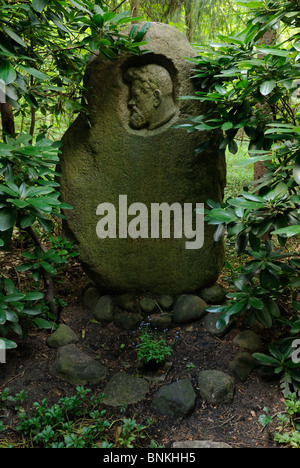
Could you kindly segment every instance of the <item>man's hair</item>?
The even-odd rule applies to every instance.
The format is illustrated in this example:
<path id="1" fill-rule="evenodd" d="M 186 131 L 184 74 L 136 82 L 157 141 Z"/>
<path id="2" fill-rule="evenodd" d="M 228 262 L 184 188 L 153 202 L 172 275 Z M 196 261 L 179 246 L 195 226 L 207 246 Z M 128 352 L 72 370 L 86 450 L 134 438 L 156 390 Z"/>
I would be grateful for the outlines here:
<path id="1" fill-rule="evenodd" d="M 155 64 L 149 64 L 139 67 L 132 67 L 128 69 L 125 73 L 125 80 L 130 82 L 137 81 L 141 82 L 145 92 L 152 91 L 156 89 L 160 89 L 164 95 L 171 95 L 173 92 L 173 83 L 170 75 L 168 71 L 163 67 L 159 65 Z"/>

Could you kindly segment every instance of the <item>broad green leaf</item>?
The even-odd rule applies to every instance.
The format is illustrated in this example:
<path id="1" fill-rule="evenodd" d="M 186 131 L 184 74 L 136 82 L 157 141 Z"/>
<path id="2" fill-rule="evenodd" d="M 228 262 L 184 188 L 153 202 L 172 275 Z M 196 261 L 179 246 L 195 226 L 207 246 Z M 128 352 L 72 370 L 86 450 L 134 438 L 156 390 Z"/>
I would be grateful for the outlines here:
<path id="1" fill-rule="evenodd" d="M 232 199 L 227 200 L 227 201 L 229 204 L 234 206 L 253 210 L 263 208 L 265 204 L 261 202 L 257 202 L 248 200 L 248 201 L 240 197 Z"/>
<path id="2" fill-rule="evenodd" d="M 36 218 L 36 215 L 32 214 L 28 214 L 21 218 L 20 224 L 23 229 L 25 229 L 33 224 Z"/>
<path id="3" fill-rule="evenodd" d="M 11 294 L 10 294 L 3 299 L 3 301 L 7 303 L 20 301 L 21 300 L 24 298 L 24 294 L 20 293 L 21 292 L 16 292 Z"/>
<path id="4" fill-rule="evenodd" d="M 278 360 L 270 356 L 266 355 L 262 353 L 254 353 L 253 356 L 256 360 L 265 365 L 277 366 L 281 364 Z"/>
<path id="5" fill-rule="evenodd" d="M 28 204 L 25 200 L 15 199 L 14 201 L 13 199 L 13 203 L 17 208 L 21 209 L 24 208 L 29 205 Z"/>
<path id="6" fill-rule="evenodd" d="M 14 311 L 10 310 L 6 310 L 6 320 L 10 322 L 17 323 L 19 322 L 19 318 L 17 313 Z"/>
<path id="7" fill-rule="evenodd" d="M 293 176 L 297 184 L 300 185 L 300 164 L 296 163 L 293 168 Z"/>
<path id="8" fill-rule="evenodd" d="M 300 51 L 300 42 L 295 42 L 293 45 L 294 48 L 298 51 Z"/>
<path id="9" fill-rule="evenodd" d="M 21 37 L 12 30 L 11 29 L 6 27 L 7 26 L 2 26 L 3 29 L 5 33 L 9 36 L 16 42 L 20 45 L 24 47 L 27 47 L 27 45 Z"/>
<path id="10" fill-rule="evenodd" d="M 285 50 L 274 48 L 269 47 L 265 47 L 257 50 L 262 53 L 267 54 L 284 57 L 288 57 L 289 53 L 290 52 Z"/>
<path id="11" fill-rule="evenodd" d="M 105 22 L 109 22 L 110 21 L 114 18 L 115 18 L 116 14 L 117 13 L 111 12 L 108 12 L 104 13 L 103 17 L 103 21 Z"/>
<path id="12" fill-rule="evenodd" d="M 233 128 L 233 123 L 231 122 L 226 122 L 222 125 L 221 129 L 225 131 L 230 129 Z"/>
<path id="13" fill-rule="evenodd" d="M 42 187 L 30 187 L 27 191 L 27 197 L 35 197 L 35 196 L 48 194 L 54 191 L 55 190 L 51 187 L 44 186 Z"/>
<path id="14" fill-rule="evenodd" d="M 13 349 L 17 347 L 17 345 L 14 341 L 10 340 L 7 339 L 2 337 L 1 340 L 2 341 L 4 342 L 6 350 L 7 349 Z"/>
<path id="15" fill-rule="evenodd" d="M 44 295 L 43 293 L 39 292 L 30 292 L 25 295 L 24 299 L 30 301 L 40 300 L 43 299 Z"/>
<path id="16" fill-rule="evenodd" d="M 5 324 L 6 320 L 6 312 L 4 308 L 0 305 L 0 325 L 1 325 Z"/>
<path id="17" fill-rule="evenodd" d="M 211 306 L 206 308 L 206 311 L 212 313 L 217 313 L 224 312 L 227 308 L 227 306 Z"/>
<path id="18" fill-rule="evenodd" d="M 15 287 L 13 281 L 11 279 L 7 278 L 6 280 L 5 278 L 4 285 L 5 287 L 8 293 L 8 294 L 12 294 L 15 290 Z"/>
<path id="19" fill-rule="evenodd" d="M 55 275 L 57 273 L 55 268 L 49 263 L 45 261 L 42 261 L 41 264 L 42 268 L 47 272 L 50 274 Z"/>
<path id="20" fill-rule="evenodd" d="M 235 140 L 230 140 L 228 146 L 229 151 L 233 154 L 236 154 L 238 151 L 238 146 Z"/>
<path id="21" fill-rule="evenodd" d="M 295 226 L 290 226 L 282 228 L 279 229 L 272 232 L 271 233 L 271 234 L 284 236 L 289 237 L 295 236 L 300 234 L 300 225 L 293 225 Z"/>
<path id="22" fill-rule="evenodd" d="M 41 318 L 37 318 L 33 320 L 33 323 L 39 327 L 39 328 L 46 329 L 52 329 L 53 327 L 53 322 L 50 322 L 45 319 Z"/>
<path id="23" fill-rule="evenodd" d="M 102 27 L 104 22 L 103 17 L 103 15 L 99 14 L 97 14 L 93 16 L 92 20 L 98 27 Z M 110 44 L 109 42 L 108 46 Z"/>
<path id="24" fill-rule="evenodd" d="M 280 284 L 278 277 L 272 272 L 269 270 L 265 269 L 261 271 L 260 278 L 260 282 L 262 287 L 268 289 L 274 289 L 279 288 Z"/>
<path id="25" fill-rule="evenodd" d="M 274 317 L 279 318 L 280 316 L 280 310 L 276 302 L 269 300 L 271 301 L 267 301 L 266 304 L 265 304 L 270 314 Z"/>
<path id="26" fill-rule="evenodd" d="M 31 316 L 35 316 L 40 314 L 41 312 L 40 308 L 36 308 L 28 309 L 30 308 L 25 308 L 22 310 L 22 314 L 28 315 Z"/>
<path id="27" fill-rule="evenodd" d="M 48 4 L 50 0 L 32 0 L 32 6 L 35 11 L 39 13 L 43 11 Z"/>
<path id="28" fill-rule="evenodd" d="M 219 208 L 215 208 L 217 209 L 213 209 L 210 215 L 210 221 L 213 217 L 213 219 L 218 221 L 221 222 L 228 222 L 237 221 L 238 219 L 234 213 L 227 212 L 225 209 Z"/>
<path id="29" fill-rule="evenodd" d="M 264 81 L 260 86 L 260 90 L 261 94 L 265 96 L 271 93 L 275 87 L 276 85 L 276 81 L 274 80 Z"/>
<path id="30" fill-rule="evenodd" d="M 0 231 L 6 231 L 12 227 L 13 227 L 16 221 L 17 217 L 17 209 L 13 208 L 5 208 L 2 210 L 0 210 Z"/>
<path id="31" fill-rule="evenodd" d="M 41 80 L 49 80 L 50 78 L 45 74 L 34 68 L 25 66 L 21 65 L 23 66 L 20 66 L 21 70 L 25 71 L 24 72 L 29 74 Z"/>
<path id="32" fill-rule="evenodd" d="M 255 309 L 259 309 L 259 310 L 263 308 L 264 306 L 264 305 L 263 301 L 256 297 L 250 297 L 249 300 L 249 304 Z"/>
<path id="33" fill-rule="evenodd" d="M 17 74 L 16 72 L 9 62 L 6 61 L 0 65 L 0 80 L 6 85 L 8 85 L 12 83 L 16 80 L 17 76 Z"/>

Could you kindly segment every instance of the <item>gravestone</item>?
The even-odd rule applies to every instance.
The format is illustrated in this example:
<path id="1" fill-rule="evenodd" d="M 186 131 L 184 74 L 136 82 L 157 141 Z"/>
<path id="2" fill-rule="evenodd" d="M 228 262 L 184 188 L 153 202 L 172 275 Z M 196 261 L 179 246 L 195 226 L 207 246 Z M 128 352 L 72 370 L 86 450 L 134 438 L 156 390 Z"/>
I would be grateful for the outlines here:
<path id="1" fill-rule="evenodd" d="M 140 48 L 151 52 L 132 56 L 125 55 L 114 61 L 104 60 L 99 54 L 91 60 L 86 70 L 85 83 L 86 90 L 85 99 L 88 115 L 81 113 L 65 134 L 61 158 L 61 192 L 63 201 L 72 205 L 74 210 L 66 210 L 68 233 L 76 240 L 81 261 L 88 275 L 101 290 L 114 293 L 139 292 L 146 291 L 159 294 L 177 294 L 193 292 L 215 282 L 223 265 L 224 255 L 222 242 L 216 244 L 213 238 L 214 226 L 204 225 L 204 244 L 201 248 L 196 235 L 197 231 L 195 208 L 209 198 L 219 203 L 222 199 L 226 175 L 224 152 L 219 150 L 219 134 L 215 134 L 206 151 L 197 155 L 194 150 L 208 138 L 203 132 L 188 133 L 185 128 L 174 128 L 186 122 L 188 117 L 201 114 L 201 106 L 197 100 L 180 100 L 179 96 L 194 95 L 195 81 L 190 79 L 194 65 L 186 58 L 196 56 L 195 52 L 183 34 L 172 26 L 158 23 L 151 23 L 145 38 L 149 42 Z M 159 231 L 160 226 L 153 228 L 152 210 L 153 206 L 167 209 L 160 217 L 170 215 L 169 233 Z M 181 210 L 183 220 L 184 206 L 188 206 L 194 223 L 192 231 L 178 230 L 175 225 Z M 145 224 L 145 213 L 140 210 L 141 205 L 147 209 L 148 218 Z"/>

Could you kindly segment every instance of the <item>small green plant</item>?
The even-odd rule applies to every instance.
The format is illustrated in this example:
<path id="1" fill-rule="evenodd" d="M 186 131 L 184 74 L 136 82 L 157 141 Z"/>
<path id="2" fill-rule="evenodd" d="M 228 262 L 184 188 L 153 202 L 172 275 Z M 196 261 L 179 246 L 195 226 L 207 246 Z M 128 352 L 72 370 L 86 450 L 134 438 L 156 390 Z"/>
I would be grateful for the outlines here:
<path id="1" fill-rule="evenodd" d="M 292 448 L 300 448 L 300 401 L 297 397 L 296 393 L 291 393 L 286 396 L 285 401 L 285 411 L 277 414 L 277 421 L 279 424 L 276 429 L 278 430 L 273 434 L 275 441 L 281 444 L 285 444 Z M 264 413 L 260 415 L 258 421 L 264 428 L 268 425 L 272 423 L 273 419 L 269 412 L 269 408 L 264 408 Z"/>
<path id="2" fill-rule="evenodd" d="M 140 336 L 139 335 L 137 346 L 137 356 L 138 360 L 146 364 L 152 362 L 161 363 L 167 356 L 171 356 L 172 352 L 172 347 L 168 346 L 166 341 L 164 337 L 157 334 L 155 330 L 152 330 L 148 324 L 142 324 Z"/>
<path id="3" fill-rule="evenodd" d="M 18 412 L 18 422 L 14 432 L 18 432 L 23 439 L 22 446 L 37 448 L 99 448 L 122 447 L 128 448 L 139 447 L 142 441 L 149 437 L 147 431 L 153 422 L 150 418 L 145 425 L 137 423 L 135 419 L 115 419 L 111 422 L 105 409 L 100 408 L 104 398 L 104 394 L 91 396 L 91 390 L 77 385 L 75 395 L 62 398 L 50 407 L 47 397 L 40 402 L 33 402 L 34 410 L 32 414 L 28 414 L 21 405 L 28 396 L 23 391 L 12 397 L 9 387 L 0 392 L 0 403 L 4 404 L 8 401 L 15 403 L 15 408 Z M 4 432 L 7 428 L 0 419 L 0 432 Z M 156 442 L 150 439 L 151 447 L 155 446 Z"/>

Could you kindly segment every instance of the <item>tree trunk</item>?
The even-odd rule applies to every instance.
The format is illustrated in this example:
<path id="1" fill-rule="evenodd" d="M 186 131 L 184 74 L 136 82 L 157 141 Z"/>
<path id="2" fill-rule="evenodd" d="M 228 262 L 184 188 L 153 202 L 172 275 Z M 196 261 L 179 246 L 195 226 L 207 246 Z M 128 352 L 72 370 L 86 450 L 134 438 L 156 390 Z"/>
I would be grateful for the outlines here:
<path id="1" fill-rule="evenodd" d="M 2 124 L 2 136 L 4 141 L 5 141 L 5 137 L 7 134 L 10 135 L 14 135 L 15 133 L 15 126 L 14 117 L 11 105 L 8 103 L 0 103 L 1 122 Z"/>
<path id="2" fill-rule="evenodd" d="M 139 10 L 139 0 L 130 0 L 131 12 L 131 16 L 134 17 L 138 17 L 140 15 Z"/>
<path id="3" fill-rule="evenodd" d="M 185 18 L 185 22 L 187 30 L 186 31 L 186 36 L 190 43 L 191 42 L 193 41 L 193 36 L 194 28 L 192 14 L 192 0 L 184 0 Z"/>

